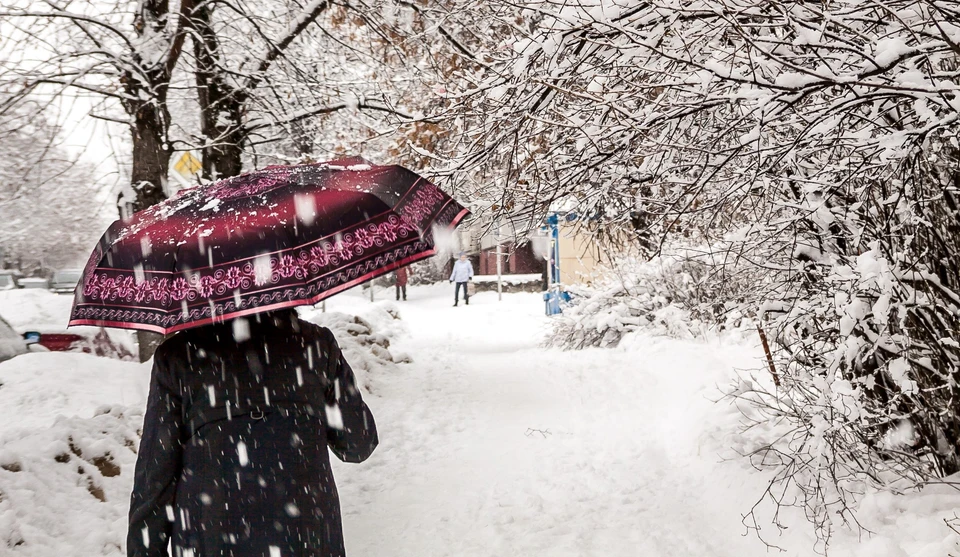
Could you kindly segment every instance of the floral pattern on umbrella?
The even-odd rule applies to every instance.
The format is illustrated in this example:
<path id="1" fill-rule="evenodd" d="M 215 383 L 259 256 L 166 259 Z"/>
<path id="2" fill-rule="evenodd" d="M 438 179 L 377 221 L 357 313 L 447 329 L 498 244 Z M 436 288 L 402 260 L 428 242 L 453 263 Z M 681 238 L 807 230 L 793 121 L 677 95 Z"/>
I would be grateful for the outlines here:
<path id="1" fill-rule="evenodd" d="M 166 333 L 240 316 L 298 305 L 312 304 L 338 292 L 434 254 L 433 227 L 455 227 L 469 212 L 429 181 L 400 166 L 374 166 L 359 158 L 290 167 L 275 167 L 188 190 L 173 198 L 134 215 L 128 222 L 116 221 L 105 233 L 91 255 L 75 297 L 70 325 L 95 325 L 140 329 Z"/>

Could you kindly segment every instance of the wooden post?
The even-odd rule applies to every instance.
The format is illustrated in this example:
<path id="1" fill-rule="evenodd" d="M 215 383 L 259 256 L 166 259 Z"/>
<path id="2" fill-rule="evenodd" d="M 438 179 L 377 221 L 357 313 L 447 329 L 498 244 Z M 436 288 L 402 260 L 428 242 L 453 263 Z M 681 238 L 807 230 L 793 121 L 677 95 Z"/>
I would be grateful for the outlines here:
<path id="1" fill-rule="evenodd" d="M 769 369 L 774 381 L 775 386 L 780 387 L 780 381 L 776 369 L 767 338 L 763 329 L 758 322 L 757 327 L 758 333 L 760 337 L 762 345 L 767 361 Z"/>

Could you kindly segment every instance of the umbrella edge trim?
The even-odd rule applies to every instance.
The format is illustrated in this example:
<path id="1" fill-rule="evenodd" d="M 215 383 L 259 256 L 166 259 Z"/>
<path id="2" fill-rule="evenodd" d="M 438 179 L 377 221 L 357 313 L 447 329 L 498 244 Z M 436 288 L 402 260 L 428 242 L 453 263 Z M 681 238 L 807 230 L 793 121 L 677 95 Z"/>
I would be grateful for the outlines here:
<path id="1" fill-rule="evenodd" d="M 135 330 L 142 330 L 167 335 L 183 330 L 218 323 L 245 316 L 298 306 L 313 305 L 325 299 L 369 280 L 388 273 L 398 268 L 437 254 L 436 247 L 422 252 L 408 257 L 376 270 L 310 298 L 267 305 L 228 313 L 220 316 L 179 324 L 169 328 L 165 328 L 146 324 L 123 322 L 82 319 L 71 319 L 66 326 L 96 326 Z M 471 212 L 464 207 L 447 227 L 453 229 Z"/>

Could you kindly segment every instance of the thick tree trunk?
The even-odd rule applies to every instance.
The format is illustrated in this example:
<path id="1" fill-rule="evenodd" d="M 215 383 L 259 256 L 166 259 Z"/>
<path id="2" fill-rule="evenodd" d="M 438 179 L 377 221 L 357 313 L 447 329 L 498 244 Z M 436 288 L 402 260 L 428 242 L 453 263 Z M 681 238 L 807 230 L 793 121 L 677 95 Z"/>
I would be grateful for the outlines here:
<path id="1" fill-rule="evenodd" d="M 193 10 L 190 22 L 194 30 L 193 45 L 197 69 L 195 73 L 200 109 L 201 129 L 205 142 L 202 151 L 202 174 L 205 179 L 212 180 L 239 175 L 242 171 L 243 143 L 247 137 L 243 119 L 243 105 L 246 99 L 244 94 L 226 82 L 223 77 L 218 38 L 211 25 L 213 6 L 209 3 L 202 3 Z"/>
<path id="2" fill-rule="evenodd" d="M 165 103 L 156 103 L 143 102 L 134 113 L 134 126 L 132 130 L 133 144 L 133 155 L 131 175 L 131 182 L 135 195 L 129 206 L 131 213 L 145 209 L 166 199 L 165 185 L 172 152 L 166 139 L 169 117 Z M 145 331 L 137 331 L 138 356 L 141 362 L 149 360 L 163 339 L 162 335 Z M 121 215 L 125 209 L 121 207 Z"/>
<path id="3" fill-rule="evenodd" d="M 192 0 L 142 0 L 133 26 L 139 36 L 165 37 L 169 42 L 165 57 L 157 61 L 153 52 L 157 45 L 152 45 L 149 52 L 131 51 L 129 63 L 120 79 L 127 99 L 123 105 L 131 118 L 133 150 L 131 174 L 132 200 L 121 196 L 119 207 L 121 216 L 145 209 L 166 199 L 165 189 L 172 150 L 168 137 L 170 115 L 167 106 L 167 94 L 173 70 L 179 58 L 185 37 L 182 21 L 192 7 Z M 145 361 L 150 358 L 162 339 L 160 334 L 137 331 L 140 361 Z M 179 4 L 179 17 L 172 17 L 170 8 Z"/>
<path id="4" fill-rule="evenodd" d="M 211 23 L 215 2 L 200 2 L 192 9 L 189 22 L 194 31 L 192 38 L 197 69 L 196 78 L 201 115 L 201 128 L 206 141 L 202 152 L 203 176 L 207 179 L 215 179 L 239 175 L 242 170 L 243 147 L 248 138 L 248 130 L 245 110 L 249 95 L 264 79 L 271 65 L 298 36 L 312 24 L 330 6 L 329 2 L 311 3 L 308 9 L 296 17 L 296 24 L 267 51 L 256 67 L 237 88 L 226 80 L 226 67 L 221 59 L 219 39 Z"/>
<path id="5" fill-rule="evenodd" d="M 135 108 L 133 130 L 132 128 L 133 150 L 131 177 L 131 184 L 136 195 L 135 199 L 131 200 L 133 211 L 139 211 L 145 209 L 166 199 L 165 187 L 172 151 L 166 139 L 169 122 L 169 116 L 164 99 L 162 104 L 146 102 Z"/>

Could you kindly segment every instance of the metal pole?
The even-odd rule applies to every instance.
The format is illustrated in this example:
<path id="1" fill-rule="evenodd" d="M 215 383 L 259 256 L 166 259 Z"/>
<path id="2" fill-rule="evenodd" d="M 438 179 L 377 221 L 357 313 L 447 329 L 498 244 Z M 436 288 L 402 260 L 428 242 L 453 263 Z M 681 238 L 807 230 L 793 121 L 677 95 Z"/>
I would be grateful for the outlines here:
<path id="1" fill-rule="evenodd" d="M 560 271 L 560 258 L 559 235 L 559 223 L 555 223 L 552 228 L 552 239 L 553 257 L 554 261 L 553 270 L 555 274 L 554 281 L 555 285 L 562 283 Z"/>
<path id="2" fill-rule="evenodd" d="M 502 246 L 499 227 L 496 232 L 496 239 L 497 243 L 496 250 L 497 284 L 498 301 L 502 301 Z"/>
<path id="3" fill-rule="evenodd" d="M 372 302 L 376 301 L 374 299 L 374 285 L 372 281 L 369 283 L 370 289 L 370 301 Z"/>
<path id="4" fill-rule="evenodd" d="M 552 256 L 553 252 L 552 243 L 552 238 L 548 234 L 548 249 L 545 254 L 545 259 L 547 282 L 544 296 L 545 306 L 545 314 L 550 315 L 549 305 L 550 303 L 550 295 L 552 287 Z"/>
<path id="5" fill-rule="evenodd" d="M 322 313 L 326 313 L 326 300 L 325 298 L 322 302 L 322 308 L 321 306 L 322 312 Z"/>

